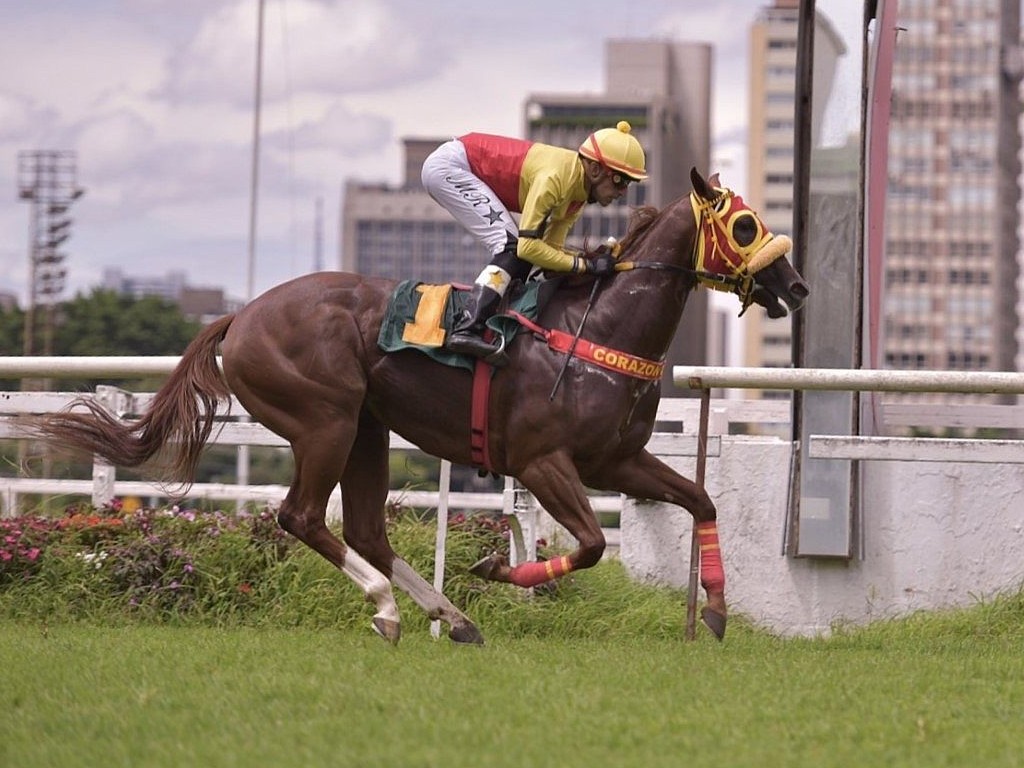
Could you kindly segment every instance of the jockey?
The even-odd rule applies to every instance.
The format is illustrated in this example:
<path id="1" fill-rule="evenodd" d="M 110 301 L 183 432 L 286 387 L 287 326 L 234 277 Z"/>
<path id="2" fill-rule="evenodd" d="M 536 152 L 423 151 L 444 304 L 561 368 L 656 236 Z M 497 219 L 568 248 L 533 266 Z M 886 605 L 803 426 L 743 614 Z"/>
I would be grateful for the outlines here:
<path id="1" fill-rule="evenodd" d="M 490 262 L 475 280 L 469 304 L 446 340 L 445 349 L 482 358 L 498 366 L 507 362 L 497 346 L 482 339 L 486 320 L 493 315 L 513 278 L 525 280 L 533 267 L 560 272 L 601 275 L 614 272 L 615 258 L 607 251 L 590 260 L 563 248 L 566 237 L 587 203 L 610 204 L 624 195 L 629 183 L 646 179 L 644 151 L 625 120 L 615 126 L 593 132 L 576 151 L 519 139 L 476 133 L 471 133 L 440 145 L 424 162 L 421 180 L 426 191 L 493 255 Z M 510 212 L 521 213 L 518 228 Z"/>

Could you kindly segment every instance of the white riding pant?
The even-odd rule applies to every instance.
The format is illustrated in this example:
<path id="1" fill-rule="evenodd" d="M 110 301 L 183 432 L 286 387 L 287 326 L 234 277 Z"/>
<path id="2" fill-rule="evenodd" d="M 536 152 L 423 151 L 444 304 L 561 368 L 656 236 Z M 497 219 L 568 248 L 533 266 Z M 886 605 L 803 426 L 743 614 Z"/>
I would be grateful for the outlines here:
<path id="1" fill-rule="evenodd" d="M 464 146 L 458 139 L 453 139 L 439 146 L 424 162 L 421 175 L 422 184 L 431 197 L 450 213 L 493 257 L 505 250 L 510 236 L 514 238 L 518 236 L 518 226 L 511 214 L 492 189 L 472 172 Z M 503 295 L 511 278 L 509 271 L 495 264 L 489 264 L 476 280 L 477 284 L 485 285 Z"/>

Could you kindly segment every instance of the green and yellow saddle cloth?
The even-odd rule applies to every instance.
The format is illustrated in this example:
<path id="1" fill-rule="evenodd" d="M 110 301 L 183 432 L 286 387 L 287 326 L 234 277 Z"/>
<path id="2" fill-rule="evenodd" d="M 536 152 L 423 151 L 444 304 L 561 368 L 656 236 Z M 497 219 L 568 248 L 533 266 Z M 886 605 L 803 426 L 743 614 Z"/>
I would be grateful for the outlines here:
<path id="1" fill-rule="evenodd" d="M 469 299 L 469 291 L 449 284 L 433 285 L 406 279 L 398 285 L 390 298 L 378 338 L 378 346 L 382 351 L 392 352 L 404 349 L 418 349 L 442 364 L 474 370 L 476 359 L 465 355 L 456 354 L 443 349 L 445 337 L 463 311 Z M 536 319 L 542 289 L 544 294 L 553 289 L 555 281 L 533 281 L 523 285 L 514 285 L 509 292 L 510 298 L 506 306 L 487 321 L 487 326 L 499 337 L 503 337 L 507 348 L 521 327 L 517 318 L 502 313 L 511 310 L 529 319 Z"/>

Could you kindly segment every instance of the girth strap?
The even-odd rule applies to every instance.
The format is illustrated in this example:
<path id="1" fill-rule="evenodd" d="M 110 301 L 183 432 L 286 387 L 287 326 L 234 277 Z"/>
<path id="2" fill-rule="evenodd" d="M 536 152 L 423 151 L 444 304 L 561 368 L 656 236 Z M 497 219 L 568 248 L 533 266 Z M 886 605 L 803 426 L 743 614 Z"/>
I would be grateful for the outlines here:
<path id="1" fill-rule="evenodd" d="M 473 465 L 493 472 L 489 454 L 488 415 L 489 397 L 492 368 L 490 364 L 478 359 L 475 365 L 473 377 L 471 409 L 471 457 Z"/>

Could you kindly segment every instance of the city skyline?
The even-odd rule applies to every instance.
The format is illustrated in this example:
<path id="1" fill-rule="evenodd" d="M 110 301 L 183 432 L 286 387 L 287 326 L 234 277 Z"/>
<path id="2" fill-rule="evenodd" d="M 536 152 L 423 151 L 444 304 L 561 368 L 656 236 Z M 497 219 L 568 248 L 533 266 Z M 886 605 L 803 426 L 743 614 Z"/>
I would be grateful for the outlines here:
<path id="1" fill-rule="evenodd" d="M 245 294 L 251 151 L 256 2 L 151 2 L 127 5 L 109 0 L 84 2 L 8 3 L 0 11 L 0 21 L 13 33 L 0 56 L 9 66 L 0 67 L 0 158 L 0 186 L 11 191 L 0 196 L 0 290 L 26 296 L 28 209 L 17 200 L 14 180 L 16 151 L 49 148 L 76 151 L 84 196 L 76 205 L 67 251 L 67 297 L 101 283 L 103 268 L 159 274 L 169 267 L 185 269 L 196 284 L 223 286 L 231 297 Z M 471 13 L 452 1 L 425 6 L 405 0 L 345 3 L 267 2 L 255 293 L 313 267 L 316 200 L 323 199 L 325 254 L 336 254 L 341 191 L 347 179 L 394 183 L 401 175 L 400 143 L 406 135 L 443 135 L 475 130 L 522 134 L 522 102 L 530 92 L 599 92 L 603 87 L 602 47 L 609 38 L 668 39 L 714 44 L 713 163 L 732 187 L 744 188 L 748 25 L 766 2 L 743 0 L 723 9 L 695 3 L 651 2 L 638 9 L 611 8 L 595 15 L 590 4 L 568 3 L 565 11 L 579 23 L 537 30 L 527 7 Z M 42 64 L 24 66 L 40 50 L 48 51 Z"/>

